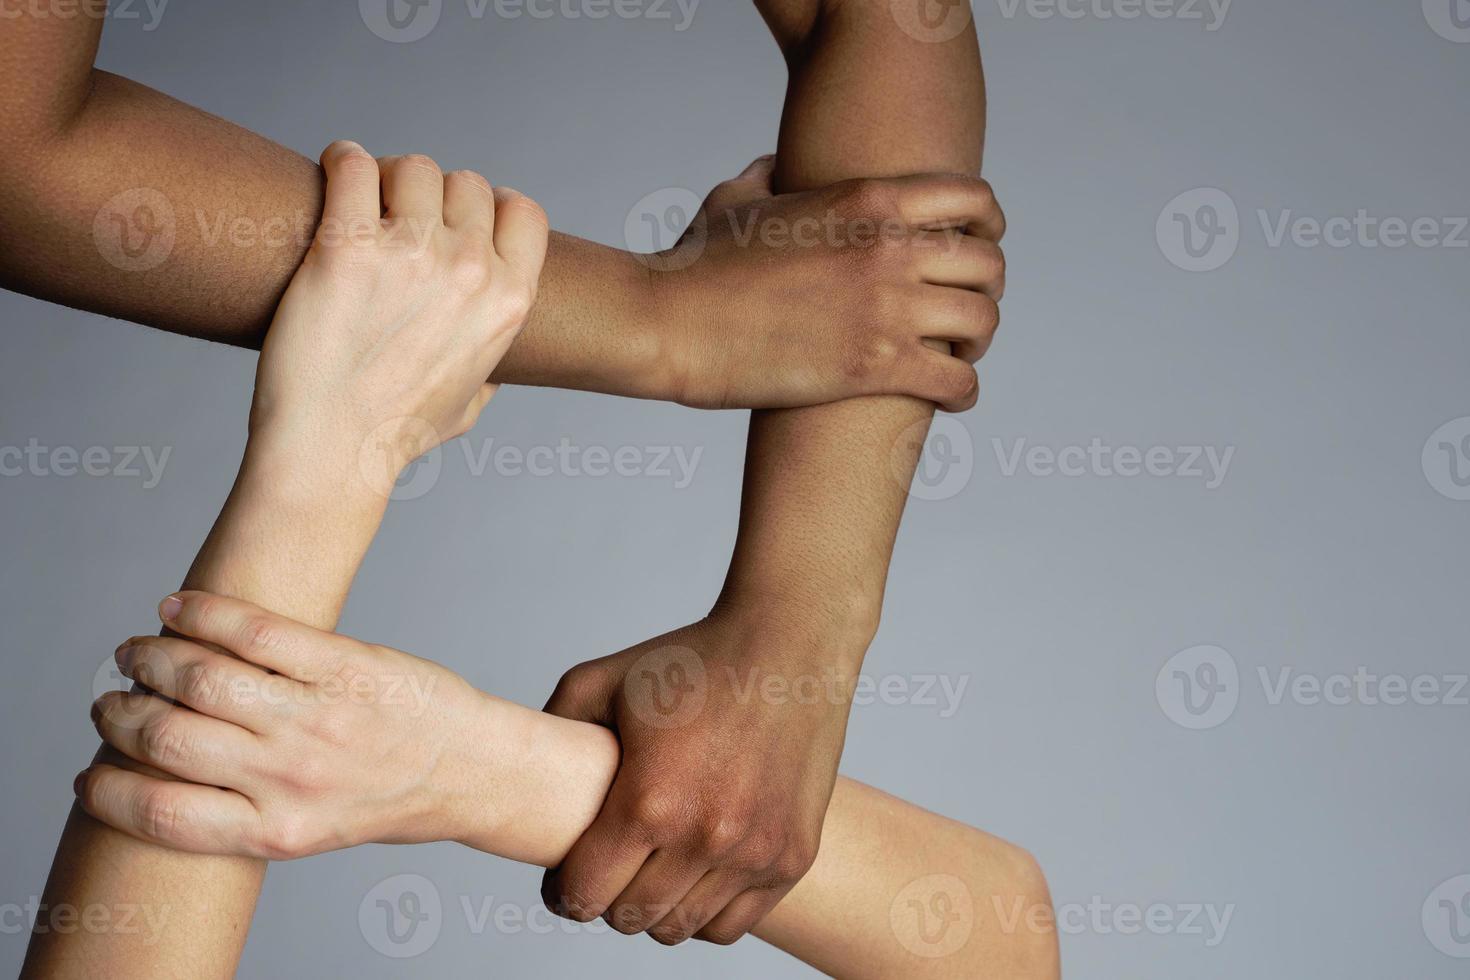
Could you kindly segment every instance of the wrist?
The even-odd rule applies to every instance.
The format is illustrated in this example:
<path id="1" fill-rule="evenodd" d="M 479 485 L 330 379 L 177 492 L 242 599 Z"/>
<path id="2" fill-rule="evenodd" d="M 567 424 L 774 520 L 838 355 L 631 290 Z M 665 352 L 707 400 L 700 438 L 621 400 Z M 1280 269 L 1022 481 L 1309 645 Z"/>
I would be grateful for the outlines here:
<path id="1" fill-rule="evenodd" d="M 824 592 L 805 590 L 771 589 L 727 583 L 707 618 L 742 635 L 757 638 L 749 647 L 753 649 L 776 647 L 795 657 L 820 659 L 824 662 L 854 669 L 860 667 L 879 625 L 882 600 L 860 591 L 833 590 Z"/>

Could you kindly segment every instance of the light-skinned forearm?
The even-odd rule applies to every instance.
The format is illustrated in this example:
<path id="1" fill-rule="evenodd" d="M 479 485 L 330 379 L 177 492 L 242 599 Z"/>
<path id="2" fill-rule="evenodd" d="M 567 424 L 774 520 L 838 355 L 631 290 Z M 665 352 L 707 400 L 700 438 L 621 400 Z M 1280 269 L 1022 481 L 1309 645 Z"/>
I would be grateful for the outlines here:
<path id="1" fill-rule="evenodd" d="M 1028 853 L 979 830 L 937 815 L 857 782 L 839 778 L 824 823 L 821 848 L 812 869 L 755 930 L 755 934 L 832 976 L 851 979 L 1004 977 L 1008 980 L 1045 980 L 1057 974 L 1056 941 L 1045 879 Z M 558 718 L 487 696 L 483 731 L 465 742 L 484 757 L 462 769 L 466 791 L 454 795 L 447 824 L 458 839 L 476 849 L 548 867 L 557 865 L 594 817 L 619 762 L 617 739 L 603 727 Z M 935 902 L 952 917 L 948 925 L 940 921 L 929 905 Z"/>
<path id="2" fill-rule="evenodd" d="M 109 931 L 39 932 L 33 936 L 22 973 L 24 977 L 206 978 L 233 976 L 265 871 L 263 861 L 185 854 L 142 842 L 110 829 L 73 807 L 60 842 L 43 899 L 50 909 L 65 904 L 81 909 L 132 906 L 149 912 L 164 924 L 158 934 Z M 239 596 L 324 629 L 334 626 L 355 572 L 381 520 L 384 501 L 352 478 L 356 461 L 325 461 L 289 446 L 268 445 L 253 437 L 238 480 L 184 585 Z"/>

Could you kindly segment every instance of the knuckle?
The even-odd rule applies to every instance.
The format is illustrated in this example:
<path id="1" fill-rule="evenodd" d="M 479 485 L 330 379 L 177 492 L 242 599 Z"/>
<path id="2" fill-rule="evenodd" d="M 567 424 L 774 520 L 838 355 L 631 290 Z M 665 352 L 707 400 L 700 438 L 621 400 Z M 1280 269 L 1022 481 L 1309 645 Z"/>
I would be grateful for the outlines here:
<path id="1" fill-rule="evenodd" d="M 691 934 L 687 929 L 679 928 L 658 926 L 649 931 L 650 938 L 661 945 L 668 947 L 677 946 L 685 942 L 690 938 Z"/>
<path id="2" fill-rule="evenodd" d="M 631 936 L 642 932 L 646 924 L 646 916 L 640 908 L 634 905 L 624 904 L 611 907 L 603 917 L 614 930 L 623 935 Z"/>
<path id="3" fill-rule="evenodd" d="M 467 240 L 464 246 L 457 250 L 449 260 L 446 274 L 448 281 L 463 292 L 475 292 L 483 289 L 490 279 L 492 268 L 491 258 L 487 249 L 478 243 L 471 243 Z"/>
<path id="4" fill-rule="evenodd" d="M 811 869 L 816 857 L 816 848 L 802 844 L 789 847 L 772 861 L 771 869 L 777 884 L 784 885 L 800 880 Z"/>
<path id="5" fill-rule="evenodd" d="M 139 798 L 137 805 L 137 816 L 140 829 L 148 836 L 158 839 L 168 840 L 176 837 L 186 819 L 186 815 L 172 795 L 157 789 L 145 791 Z"/>
<path id="6" fill-rule="evenodd" d="M 509 212 L 516 214 L 519 218 L 549 227 L 549 219 L 544 209 L 538 202 L 526 195 L 518 192 L 512 192 L 507 195 L 499 208 L 502 213 Z"/>
<path id="7" fill-rule="evenodd" d="M 441 173 L 438 163 L 427 155 L 419 153 L 410 153 L 401 157 L 397 164 L 407 176 L 416 177 L 416 176 L 439 177 Z"/>
<path id="8" fill-rule="evenodd" d="M 709 925 L 700 933 L 700 937 L 713 944 L 723 946 L 730 946 L 737 942 L 746 934 L 746 930 L 737 926 L 728 925 Z"/>
<path id="9" fill-rule="evenodd" d="M 180 671 L 178 686 L 180 700 L 195 706 L 220 704 L 225 692 L 225 684 L 219 672 L 203 663 L 195 662 L 187 665 Z"/>
<path id="10" fill-rule="evenodd" d="M 749 829 L 746 821 L 729 812 L 718 812 L 705 819 L 700 828 L 699 840 L 708 852 L 723 854 L 744 846 L 749 840 Z"/>
<path id="11" fill-rule="evenodd" d="M 307 856 L 311 851 L 308 829 L 304 821 L 294 816 L 276 819 L 269 827 L 264 836 L 264 847 L 270 860 L 290 860 Z"/>
<path id="12" fill-rule="evenodd" d="M 446 180 L 451 180 L 473 186 L 488 194 L 493 193 L 491 183 L 479 172 L 467 169 L 454 170 L 446 175 Z"/>
<path id="13" fill-rule="evenodd" d="M 168 716 L 171 712 L 161 714 L 142 728 L 139 737 L 140 747 L 145 757 L 162 768 L 169 769 L 187 757 L 191 751 L 192 747 Z"/>
<path id="14" fill-rule="evenodd" d="M 656 835 L 675 821 L 683 808 L 683 802 L 678 796 L 665 790 L 656 790 L 639 794 L 630 805 L 629 819 L 633 825 L 648 834 Z"/>
<path id="15" fill-rule="evenodd" d="M 242 638 L 244 649 L 269 653 L 283 648 L 286 641 L 285 631 L 279 624 L 264 616 L 250 616 L 242 626 Z"/>
<path id="16" fill-rule="evenodd" d="M 339 175 L 354 178 L 376 177 L 378 168 L 377 161 L 371 156 L 359 148 L 339 142 L 333 144 L 336 151 L 333 157 L 335 169 Z"/>
<path id="17" fill-rule="evenodd" d="M 855 214 L 865 216 L 886 215 L 897 212 L 897 196 L 895 190 L 888 182 L 872 177 L 846 181 L 842 187 L 842 200 L 845 207 Z"/>

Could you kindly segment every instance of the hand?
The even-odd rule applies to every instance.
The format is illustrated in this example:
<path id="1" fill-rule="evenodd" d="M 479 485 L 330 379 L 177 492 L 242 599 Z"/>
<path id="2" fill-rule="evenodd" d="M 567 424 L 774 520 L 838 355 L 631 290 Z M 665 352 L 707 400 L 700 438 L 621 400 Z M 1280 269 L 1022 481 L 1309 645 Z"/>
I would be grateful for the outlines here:
<path id="1" fill-rule="evenodd" d="M 543 899 L 552 911 L 584 923 L 600 916 L 625 935 L 643 931 L 667 946 L 695 937 L 720 944 L 733 943 L 762 919 L 808 870 L 814 860 L 841 753 L 853 683 L 823 641 L 745 621 L 733 613 L 720 613 L 614 655 L 579 665 L 564 675 L 545 710 L 555 715 L 609 726 L 623 744 L 622 762 L 599 815 L 543 884 Z"/>
<path id="2" fill-rule="evenodd" d="M 93 707 L 93 721 L 107 745 L 150 770 L 96 763 L 77 777 L 77 795 L 90 815 L 135 837 L 181 850 L 284 860 L 369 842 L 412 843 L 449 839 L 456 833 L 446 823 L 459 769 L 490 769 L 478 744 L 488 741 L 482 695 L 448 669 L 407 654 L 310 628 L 236 599 L 186 591 L 165 601 L 159 614 L 165 625 L 183 637 L 136 637 L 117 649 L 116 659 L 123 674 L 139 684 L 134 693 L 108 692 Z M 515 742 L 496 729 L 496 741 Z"/>
<path id="3" fill-rule="evenodd" d="M 389 486 L 401 468 L 442 441 L 468 431 L 495 389 L 485 382 L 524 323 L 535 297 L 549 234 L 545 215 L 533 201 L 510 190 L 493 190 L 483 177 L 465 170 L 443 175 L 432 160 L 418 155 L 375 160 L 355 143 L 335 142 L 321 156 L 327 180 L 324 215 L 315 240 L 282 299 L 262 350 L 252 411 L 252 432 L 289 433 L 289 443 L 373 453 Z"/>
<path id="4" fill-rule="evenodd" d="M 1004 291 L 1005 262 L 998 244 L 1006 223 L 988 183 L 975 177 L 944 175 L 849 181 L 816 191 L 775 196 L 770 183 L 775 159 L 767 156 L 712 192 L 682 239 L 671 249 L 647 257 L 656 302 L 680 328 L 672 340 L 678 401 L 694 407 L 794 407 L 874 394 L 910 394 L 958 412 L 974 405 L 979 385 L 973 364 L 986 352 L 999 323 L 998 303 Z"/>

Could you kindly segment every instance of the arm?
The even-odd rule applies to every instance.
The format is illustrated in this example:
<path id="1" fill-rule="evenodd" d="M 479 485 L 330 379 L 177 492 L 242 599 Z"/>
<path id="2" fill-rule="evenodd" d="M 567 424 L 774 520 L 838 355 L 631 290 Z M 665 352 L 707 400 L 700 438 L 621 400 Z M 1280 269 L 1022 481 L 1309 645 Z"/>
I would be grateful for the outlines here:
<path id="1" fill-rule="evenodd" d="M 911 399 L 856 399 L 814 409 L 757 413 L 751 424 L 739 534 L 723 593 L 706 619 L 612 656 L 578 666 L 564 676 L 546 709 L 556 715 L 607 725 L 618 733 L 625 759 L 598 818 L 544 883 L 549 907 L 581 921 L 604 915 L 616 928 L 674 942 L 690 937 L 732 943 L 753 926 L 812 865 L 844 743 L 851 692 L 878 621 L 887 570 L 908 486 L 934 405 Z M 945 43 L 920 42 L 901 29 L 894 0 L 769 0 L 760 4 L 789 58 L 791 77 L 778 150 L 777 185 L 807 187 L 862 175 L 881 176 L 919 170 L 975 174 L 980 164 L 984 109 L 980 63 L 973 25 Z M 978 357 L 997 324 L 1004 265 L 997 244 L 1005 223 L 986 184 L 972 177 L 954 177 L 946 192 L 952 208 L 894 198 L 891 181 L 842 184 L 851 199 L 843 214 L 878 215 L 895 208 L 914 223 L 942 228 L 926 254 L 875 246 L 853 250 L 851 259 L 869 281 L 901 280 L 947 309 L 947 323 L 984 324 Z M 889 365 L 953 359 L 925 346 L 901 350 L 858 336 L 851 346 Z M 957 330 L 930 322 L 925 337 L 976 347 Z M 774 701 L 750 696 L 766 687 L 822 694 Z M 902 320 L 911 314 L 903 303 L 877 303 L 882 315 Z M 975 377 L 967 374 L 961 408 L 974 403 Z"/>
<path id="2" fill-rule="evenodd" d="M 103 21 L 85 14 L 67 18 L 16 11 L 0 33 L 0 163 L 8 177 L 0 186 L 0 285 L 38 297 L 200 338 L 258 347 L 282 293 L 311 241 L 322 209 L 322 177 L 314 162 L 248 131 L 93 65 Z M 584 389 L 714 408 L 808 404 L 877 391 L 907 391 L 949 403 L 972 375 L 963 363 L 917 365 L 910 372 L 852 372 L 843 340 L 855 326 L 870 323 L 899 348 L 920 343 L 914 320 L 877 321 L 867 303 L 872 284 L 850 275 L 844 250 L 823 241 L 793 252 L 760 236 L 740 241 L 746 221 L 726 216 L 760 207 L 787 227 L 827 206 L 819 196 L 771 198 L 768 167 L 719 187 L 706 210 L 707 246 L 697 260 L 662 263 L 566 235 L 552 234 L 539 301 L 527 327 L 496 372 L 495 381 Z M 769 258 L 780 250 L 787 256 L 776 274 Z M 824 291 L 795 288 L 813 280 L 828 284 Z"/>
<path id="3" fill-rule="evenodd" d="M 369 231 L 344 240 L 317 239 L 281 302 L 258 368 L 248 447 L 237 483 L 185 583 L 253 600 L 322 627 L 335 623 L 349 585 L 381 518 L 393 477 L 411 458 L 471 426 L 493 391 L 483 380 L 511 344 L 531 304 L 545 248 L 545 216 L 527 199 L 501 192 L 499 205 L 482 177 L 461 173 L 442 177 L 437 168 L 406 159 L 380 165 L 353 144 L 334 144 L 323 157 L 328 173 L 325 210 L 333 222 Z M 155 912 L 165 924 L 161 936 L 37 932 L 28 951 L 23 976 L 232 977 L 264 872 L 262 861 L 183 855 L 119 834 L 74 809 L 59 845 L 44 900 L 83 908 L 130 903 Z M 106 720 L 145 733 L 164 762 L 209 737 L 214 721 L 197 713 L 178 711 L 160 728 L 139 705 L 157 704 L 140 693 Z M 136 800 L 139 818 L 162 828 L 187 821 L 191 806 L 156 794 Z M 403 226 L 433 224 L 433 234 L 409 249 L 394 232 Z M 166 600 L 160 610 L 169 622 L 174 600 Z"/>
<path id="4" fill-rule="evenodd" d="M 155 843 L 211 853 L 239 853 L 285 859 L 367 842 L 402 843 L 456 840 L 482 851 L 547 867 L 559 864 L 594 817 L 619 765 L 619 743 L 605 728 L 546 715 L 476 691 L 459 676 L 432 662 L 291 622 L 247 603 L 188 592 L 167 623 L 189 638 L 219 644 L 240 658 L 230 659 L 191 639 L 134 638 L 118 650 L 123 673 L 221 722 L 220 735 L 258 734 L 239 756 L 226 756 L 234 739 L 219 737 L 168 759 L 170 773 L 203 784 L 168 783 L 106 765 L 94 766 L 79 779 L 79 799 L 98 819 Z M 1055 930 L 1046 883 L 1033 858 L 1013 845 L 850 780 L 839 779 L 825 815 L 821 848 L 812 869 L 756 928 L 756 934 L 833 977 L 1053 980 L 1058 974 Z M 96 717 L 107 743 L 143 763 L 162 762 L 136 727 L 115 724 L 125 695 L 107 694 Z M 151 791 L 176 794 L 192 818 L 159 831 L 138 820 L 133 800 Z M 260 633 L 278 638 L 270 648 L 240 640 Z M 154 721 L 167 721 L 162 712 L 143 710 Z"/>

